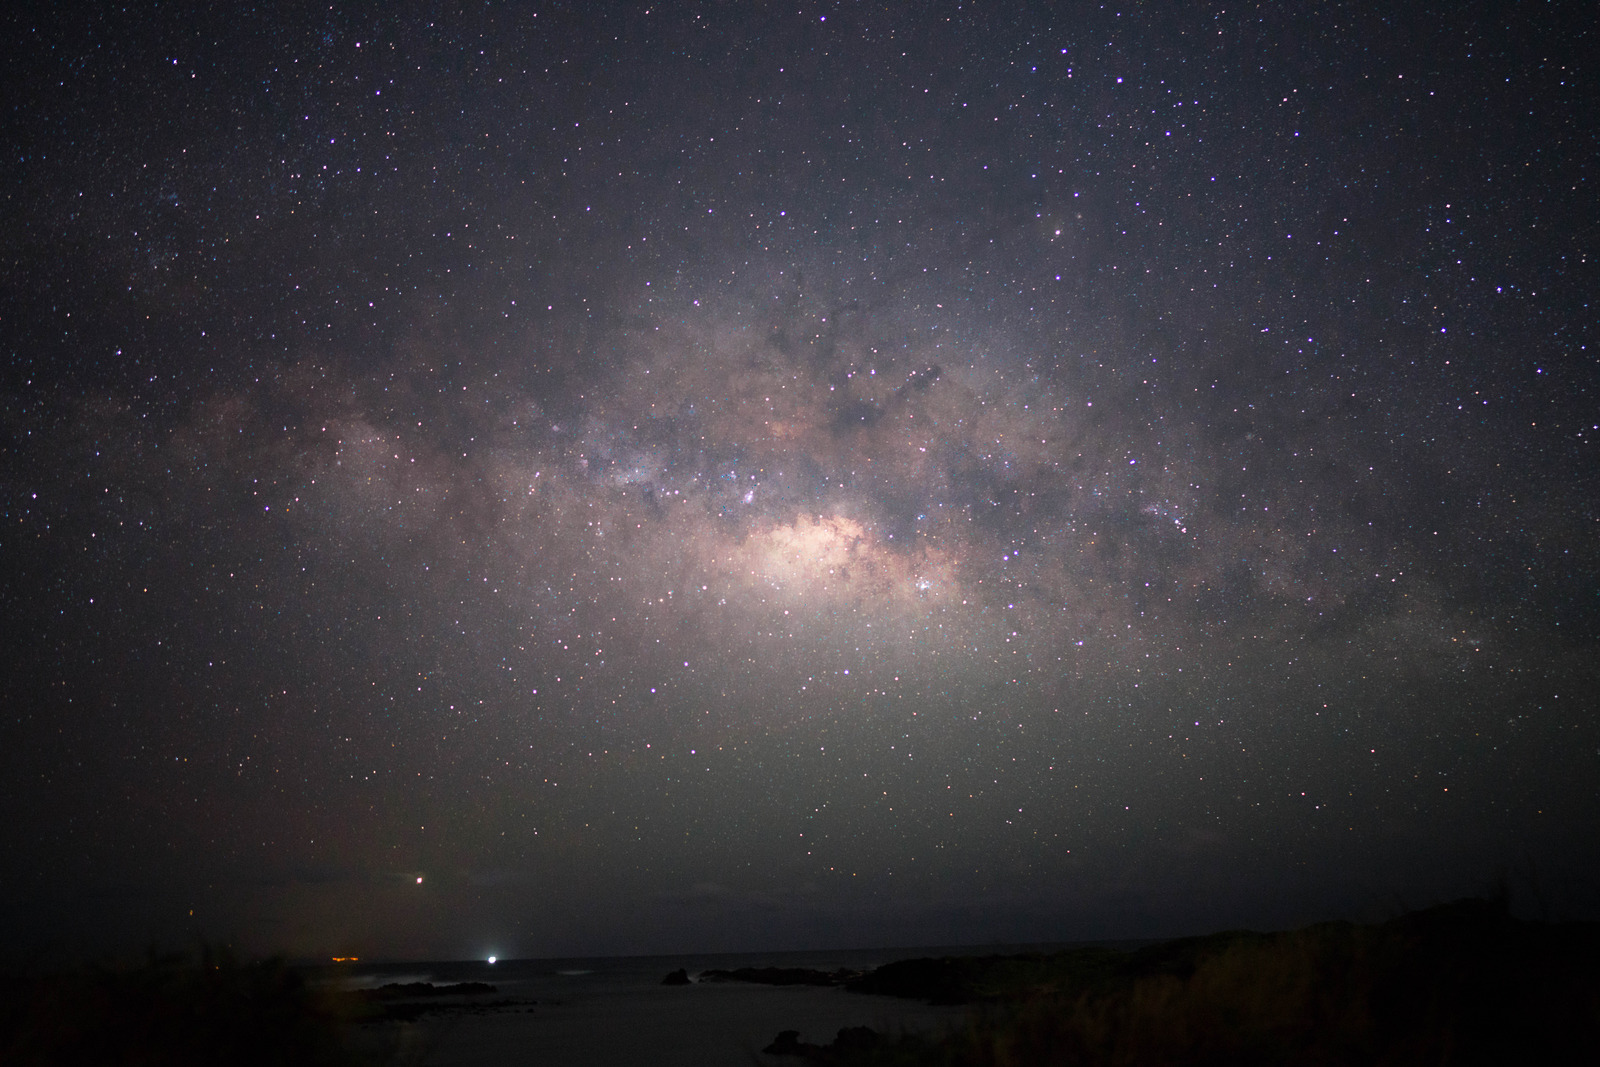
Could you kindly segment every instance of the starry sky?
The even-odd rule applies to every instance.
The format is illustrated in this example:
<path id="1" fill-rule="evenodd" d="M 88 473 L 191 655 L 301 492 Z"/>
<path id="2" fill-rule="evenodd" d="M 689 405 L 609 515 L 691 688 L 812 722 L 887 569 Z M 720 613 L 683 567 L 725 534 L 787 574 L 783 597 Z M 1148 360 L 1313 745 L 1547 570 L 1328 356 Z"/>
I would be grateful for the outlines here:
<path id="1" fill-rule="evenodd" d="M 91 6 L 5 16 L 0 359 L 0 912 L 11 949 L 86 951 L 208 937 L 299 955 L 410 958 L 717 951 L 1155 936 L 1391 913 L 1511 883 L 1523 907 L 1572 916 L 1600 913 L 1600 479 L 1597 474 L 1595 39 L 1580 5 L 803 3 Z"/>

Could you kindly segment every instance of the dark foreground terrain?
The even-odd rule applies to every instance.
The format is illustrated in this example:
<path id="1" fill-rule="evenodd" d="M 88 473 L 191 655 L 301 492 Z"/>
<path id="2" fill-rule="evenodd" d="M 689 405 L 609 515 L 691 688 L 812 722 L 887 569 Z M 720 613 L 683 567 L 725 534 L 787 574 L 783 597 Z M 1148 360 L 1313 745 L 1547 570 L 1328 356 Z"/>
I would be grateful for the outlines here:
<path id="1" fill-rule="evenodd" d="M 12 974 L 0 989 L 0 1065 L 166 1065 L 235 1064 L 245 1067 L 297 1064 L 316 1066 L 348 1063 L 342 1039 L 345 1026 L 364 1006 L 353 1000 L 346 1003 L 312 991 L 299 972 L 277 961 L 243 963 L 227 952 L 207 948 L 194 955 L 153 956 L 136 966 L 97 966 L 63 974 Z"/>
<path id="2" fill-rule="evenodd" d="M 1600 1062 L 1600 924 L 1519 922 L 1500 903 L 1468 899 L 1375 925 L 1328 923 L 1275 934 L 1232 932 L 1168 942 L 1132 951 L 1092 948 L 1047 954 L 902 960 L 863 974 L 750 968 L 702 975 L 702 981 L 835 985 L 860 992 L 971 1006 L 967 1022 L 943 1036 L 886 1036 L 858 1026 L 835 1035 L 783 1032 L 764 1050 L 768 1063 L 988 1067 L 1007 1065 L 1556 1064 Z M 66 974 L 9 976 L 0 990 L 0 1064 L 343 1064 L 386 1061 L 395 1055 L 351 1035 L 429 1012 L 464 1012 L 495 990 L 481 985 L 398 985 L 356 993 L 314 988 L 298 970 L 276 962 L 246 963 L 209 949 L 192 956 L 153 957 L 138 966 L 86 968 Z"/>
<path id="3" fill-rule="evenodd" d="M 892 1039 L 852 1029 L 824 1045 L 806 1042 L 793 1032 L 780 1034 L 767 1053 L 848 1065 L 928 1064 L 949 1067 L 999 1067 L 1003 1065 L 1532 1064 L 1600 1063 L 1600 924 L 1518 922 L 1499 901 L 1463 900 L 1375 925 L 1327 923 L 1275 934 L 1230 932 L 1163 943 L 1131 952 L 1086 948 L 1047 955 L 915 959 L 886 965 L 847 984 L 858 991 L 975 1005 L 967 1028 L 937 1039 L 915 1036 Z"/>

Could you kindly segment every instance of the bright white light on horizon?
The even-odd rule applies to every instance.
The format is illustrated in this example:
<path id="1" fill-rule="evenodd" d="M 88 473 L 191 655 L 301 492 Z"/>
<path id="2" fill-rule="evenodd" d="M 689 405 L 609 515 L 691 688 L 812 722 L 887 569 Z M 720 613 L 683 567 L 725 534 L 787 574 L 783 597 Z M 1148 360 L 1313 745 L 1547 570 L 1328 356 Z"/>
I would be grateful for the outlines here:
<path id="1" fill-rule="evenodd" d="M 496 963 L 497 957 L 492 955 L 487 957 L 488 964 L 492 965 Z"/>

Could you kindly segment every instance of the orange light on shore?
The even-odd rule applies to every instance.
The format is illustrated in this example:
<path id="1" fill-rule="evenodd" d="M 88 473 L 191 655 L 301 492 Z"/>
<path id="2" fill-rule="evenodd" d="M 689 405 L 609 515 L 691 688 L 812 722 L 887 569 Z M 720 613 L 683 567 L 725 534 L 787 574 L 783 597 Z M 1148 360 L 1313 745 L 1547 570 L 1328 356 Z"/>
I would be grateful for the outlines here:
<path id="1" fill-rule="evenodd" d="M 359 957 L 350 956 L 352 957 L 333 957 L 331 958 L 333 962 L 358 962 Z"/>

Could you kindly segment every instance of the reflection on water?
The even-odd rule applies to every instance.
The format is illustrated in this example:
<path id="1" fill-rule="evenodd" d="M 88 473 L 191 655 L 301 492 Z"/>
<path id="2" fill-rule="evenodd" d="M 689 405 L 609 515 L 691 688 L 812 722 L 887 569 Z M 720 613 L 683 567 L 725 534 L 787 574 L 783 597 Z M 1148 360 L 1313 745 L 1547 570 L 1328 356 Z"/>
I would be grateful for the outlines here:
<path id="1" fill-rule="evenodd" d="M 428 982 L 439 984 L 471 981 L 492 983 L 504 991 L 525 995 L 529 989 L 549 987 L 552 992 L 562 987 L 562 979 L 591 978 L 608 985 L 657 984 L 665 974 L 683 967 L 693 978 L 708 970 L 733 970 L 743 967 L 803 968 L 829 972 L 840 970 L 866 971 L 896 960 L 934 956 L 967 956 L 1056 951 L 1076 945 L 1051 943 L 1018 945 L 901 947 L 897 948 L 749 953 L 688 954 L 630 957 L 516 959 L 441 961 L 416 961 L 312 965 L 304 969 L 313 982 L 331 982 L 348 989 L 368 988 L 391 983 Z"/>
<path id="2" fill-rule="evenodd" d="M 782 1030 L 799 1030 L 803 1040 L 826 1043 L 844 1026 L 868 1026 L 883 1033 L 930 1031 L 963 1024 L 963 1010 L 824 987 L 775 987 L 728 981 L 665 987 L 661 979 L 680 968 L 695 978 L 707 970 L 770 967 L 865 971 L 896 960 L 926 956 L 1009 954 L 1066 947 L 1033 945 L 665 956 L 619 958 L 467 961 L 311 967 L 311 979 L 353 989 L 419 981 L 442 985 L 464 982 L 490 982 L 496 993 L 450 999 L 414 1021 L 389 1023 L 388 1046 L 413 1048 L 406 1062 L 433 1067 L 468 1067 L 517 1061 L 557 1063 L 569 1067 L 625 1067 L 635 1064 L 657 1067 L 742 1067 L 789 1062 L 759 1053 Z"/>

